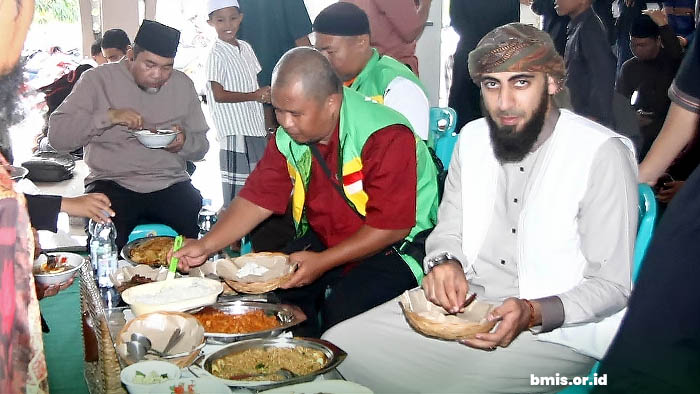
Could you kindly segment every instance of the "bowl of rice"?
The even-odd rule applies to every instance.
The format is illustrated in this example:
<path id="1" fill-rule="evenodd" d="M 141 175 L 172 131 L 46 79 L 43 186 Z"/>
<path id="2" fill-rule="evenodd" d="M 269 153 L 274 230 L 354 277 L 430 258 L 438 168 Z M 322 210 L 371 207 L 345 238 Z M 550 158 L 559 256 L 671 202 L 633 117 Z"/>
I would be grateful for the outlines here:
<path id="1" fill-rule="evenodd" d="M 130 288 L 124 291 L 121 296 L 124 301 L 129 304 L 134 315 L 138 316 L 142 314 L 159 311 L 182 311 L 208 305 L 214 304 L 218 296 L 223 290 L 222 282 L 206 278 L 190 277 L 184 277 L 171 280 L 149 283 Z"/>

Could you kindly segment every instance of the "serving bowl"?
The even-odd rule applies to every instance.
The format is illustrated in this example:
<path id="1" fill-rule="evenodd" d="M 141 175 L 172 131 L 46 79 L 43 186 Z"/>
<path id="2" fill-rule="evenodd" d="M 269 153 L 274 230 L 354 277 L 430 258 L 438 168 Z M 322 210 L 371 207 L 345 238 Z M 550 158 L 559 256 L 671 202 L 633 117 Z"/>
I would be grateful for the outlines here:
<path id="1" fill-rule="evenodd" d="M 279 324 L 278 326 L 269 329 L 251 332 L 241 333 L 228 333 L 208 332 L 206 326 L 204 335 L 208 343 L 213 344 L 227 344 L 248 339 L 258 338 L 275 337 L 306 320 L 306 316 L 297 306 L 282 304 L 275 304 L 263 302 L 247 301 L 234 301 L 230 302 L 222 302 L 209 306 L 229 315 L 241 315 L 249 312 L 258 311 L 262 311 L 269 316 L 275 316 Z M 189 313 L 195 314 L 200 310 L 190 310 Z"/>
<path id="2" fill-rule="evenodd" d="M 130 394 L 149 393 L 154 386 L 167 385 L 180 378 L 181 374 L 180 368 L 176 365 L 170 362 L 155 360 L 146 360 L 128 366 L 121 371 L 120 376 L 121 381 L 127 388 Z M 138 372 L 148 376 L 151 372 L 155 372 L 158 376 L 167 375 L 167 380 L 162 382 L 146 384 L 147 383 L 137 383 L 133 382 Z"/>
<path id="3" fill-rule="evenodd" d="M 43 264 L 47 262 L 47 255 L 48 254 L 42 254 L 34 261 L 33 268 L 34 277 L 37 282 L 46 286 L 58 284 L 68 281 L 75 275 L 85 261 L 83 257 L 77 254 L 64 252 L 60 252 L 56 253 L 49 253 L 48 255 L 55 256 L 58 258 L 66 257 L 66 265 L 72 267 L 67 270 L 56 273 L 41 273 L 40 271 Z"/>
<path id="4" fill-rule="evenodd" d="M 296 337 L 294 338 L 278 338 L 256 339 L 246 340 L 229 345 L 207 356 L 203 363 L 203 368 L 208 375 L 220 382 L 232 387 L 244 387 L 258 390 L 256 391 L 287 385 L 305 382 L 313 380 L 317 376 L 329 372 L 335 368 L 347 357 L 347 353 L 330 342 L 320 339 Z M 235 354 L 252 349 L 279 348 L 293 348 L 301 346 L 322 352 L 325 358 L 325 363 L 323 367 L 311 373 L 304 375 L 300 375 L 278 381 L 253 381 L 224 379 L 214 375 L 212 370 L 214 362 L 231 354 Z"/>
<path id="5" fill-rule="evenodd" d="M 140 143 L 148 148 L 155 149 L 159 148 L 163 148 L 167 146 L 174 141 L 179 131 L 166 129 L 161 129 L 153 131 L 144 129 L 133 132 Z"/>
<path id="6" fill-rule="evenodd" d="M 128 355 L 127 344 L 133 333 L 137 333 L 148 338 L 152 345 L 152 349 L 158 352 L 163 351 L 175 331 L 179 329 L 182 335 L 169 352 L 168 356 L 177 355 L 179 357 L 168 357 L 166 360 L 182 368 L 190 365 L 197 357 L 204 343 L 204 329 L 198 321 L 191 315 L 179 312 L 156 312 L 142 315 L 126 323 L 117 335 L 115 344 L 117 352 L 126 364 L 132 364 L 133 360 Z M 161 357 L 148 353 L 145 358 L 152 360 L 165 360 Z"/>
<path id="7" fill-rule="evenodd" d="M 163 311 L 183 311 L 215 303 L 218 295 L 224 290 L 221 282 L 212 279 L 192 277 L 183 277 L 174 279 L 144 284 L 126 289 L 121 295 L 123 300 L 130 305 L 132 312 L 137 316 L 150 312 Z"/>
<path id="8" fill-rule="evenodd" d="M 133 240 L 129 242 L 122 248 L 121 252 L 122 258 L 131 264 L 135 266 L 142 265 L 149 265 L 149 264 L 137 262 L 132 259 L 132 253 L 143 245 L 150 242 L 155 241 L 162 239 L 172 240 L 174 242 L 175 237 L 171 236 L 154 236 L 152 237 L 146 237 Z M 158 264 L 152 264 L 150 265 L 156 267 L 163 266 L 168 266 L 167 260 L 163 259 L 162 261 L 158 261 Z"/>

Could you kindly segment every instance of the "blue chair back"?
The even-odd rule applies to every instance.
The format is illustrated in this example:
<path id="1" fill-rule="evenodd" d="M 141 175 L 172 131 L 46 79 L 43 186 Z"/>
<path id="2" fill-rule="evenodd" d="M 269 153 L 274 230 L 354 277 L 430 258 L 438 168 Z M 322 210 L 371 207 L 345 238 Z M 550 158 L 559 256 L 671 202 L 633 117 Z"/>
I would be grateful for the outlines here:
<path id="1" fill-rule="evenodd" d="M 637 277 L 647 250 L 649 244 L 651 240 L 655 226 L 657 217 L 657 204 L 653 190 L 647 183 L 639 184 L 639 203 L 638 207 L 639 215 L 638 228 L 634 251 L 633 282 L 636 282 Z"/>
<path id="2" fill-rule="evenodd" d="M 178 236 L 177 232 L 170 227 L 166 225 L 162 224 L 142 224 L 135 227 L 130 234 L 128 238 L 128 242 L 138 239 L 146 237 L 161 236 Z"/>
<path id="3" fill-rule="evenodd" d="M 437 156 L 446 170 L 449 166 L 451 155 L 458 136 L 455 131 L 457 120 L 457 114 L 452 108 L 446 107 L 433 107 L 430 109 L 429 132 L 429 136 L 428 145 L 434 149 Z"/>
<path id="4" fill-rule="evenodd" d="M 639 184 L 639 198 L 638 211 L 639 217 L 637 235 L 634 248 L 634 256 L 632 278 L 632 283 L 635 283 L 653 233 L 656 224 L 657 208 L 657 204 L 653 190 L 647 183 Z M 559 394 L 581 394 L 590 393 L 593 386 L 570 386 L 559 392 Z M 592 368 L 588 378 L 590 382 L 600 367 L 600 362 L 596 362 Z"/>

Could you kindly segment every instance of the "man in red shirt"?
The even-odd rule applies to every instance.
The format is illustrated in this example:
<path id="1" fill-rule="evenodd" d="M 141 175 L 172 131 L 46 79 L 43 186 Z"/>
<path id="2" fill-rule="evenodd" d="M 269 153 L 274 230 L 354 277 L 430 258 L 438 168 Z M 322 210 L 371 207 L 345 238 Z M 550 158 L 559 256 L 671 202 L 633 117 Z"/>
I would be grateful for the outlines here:
<path id="1" fill-rule="evenodd" d="M 421 236 L 432 229 L 436 220 L 437 198 L 436 170 L 424 143 L 415 136 L 405 118 L 390 108 L 367 100 L 361 95 L 343 86 L 329 62 L 320 52 L 307 47 L 293 49 L 283 56 L 275 69 L 272 81 L 272 101 L 280 127 L 242 190 L 209 233 L 200 240 L 190 240 L 175 254 L 184 270 L 203 263 L 207 256 L 239 239 L 272 214 L 284 212 L 291 196 L 298 237 L 286 251 L 298 268 L 279 294 L 283 301 L 298 304 L 310 319 L 301 331 L 305 335 L 317 335 L 333 325 L 395 297 L 405 290 L 416 286 L 422 278 Z M 322 325 L 316 320 L 321 311 Z"/>

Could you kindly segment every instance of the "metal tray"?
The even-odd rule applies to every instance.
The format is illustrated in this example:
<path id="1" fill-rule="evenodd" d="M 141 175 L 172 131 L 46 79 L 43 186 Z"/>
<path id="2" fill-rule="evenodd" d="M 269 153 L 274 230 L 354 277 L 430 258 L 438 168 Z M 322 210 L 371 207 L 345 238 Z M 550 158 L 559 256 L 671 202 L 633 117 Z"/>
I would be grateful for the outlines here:
<path id="1" fill-rule="evenodd" d="M 305 314 L 297 306 L 282 304 L 273 304 L 262 302 L 239 300 L 238 301 L 224 302 L 217 303 L 209 306 L 228 314 L 242 314 L 257 310 L 262 310 L 267 314 L 276 316 L 280 326 L 271 329 L 249 333 L 234 334 L 214 333 L 205 332 L 205 337 L 208 344 L 228 344 L 248 339 L 274 337 L 279 335 L 286 330 L 306 320 Z M 186 312 L 194 314 L 204 308 L 197 308 Z"/>
<path id="2" fill-rule="evenodd" d="M 154 239 L 161 238 L 168 238 L 173 239 L 176 237 L 170 236 L 155 236 L 151 237 L 148 237 L 136 239 L 128 243 L 122 248 L 121 253 L 121 257 L 129 263 L 135 266 L 142 264 L 143 263 L 138 263 L 131 260 L 130 257 L 131 250 L 132 250 L 140 245 L 144 242 Z M 167 269 L 167 264 L 164 265 Z"/>
<path id="3" fill-rule="evenodd" d="M 242 387 L 253 388 L 256 390 L 261 390 L 293 384 L 305 382 L 313 380 L 316 376 L 326 373 L 336 368 L 346 357 L 347 353 L 333 344 L 324 340 L 312 338 L 294 337 L 296 338 L 281 338 L 253 339 L 240 342 L 229 345 L 213 353 L 206 357 L 203 363 L 203 369 L 213 378 L 231 387 Z M 283 348 L 292 348 L 298 346 L 302 346 L 318 350 L 324 353 L 328 361 L 324 367 L 312 374 L 300 376 L 281 381 L 245 381 L 221 379 L 211 373 L 213 362 L 230 354 L 238 353 L 249 349 L 274 347 Z"/>

